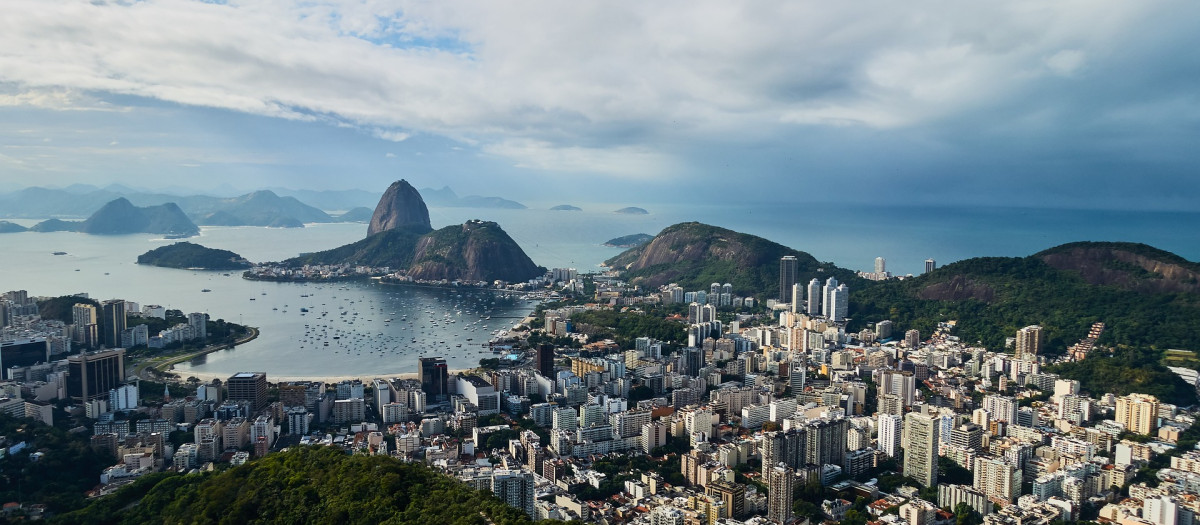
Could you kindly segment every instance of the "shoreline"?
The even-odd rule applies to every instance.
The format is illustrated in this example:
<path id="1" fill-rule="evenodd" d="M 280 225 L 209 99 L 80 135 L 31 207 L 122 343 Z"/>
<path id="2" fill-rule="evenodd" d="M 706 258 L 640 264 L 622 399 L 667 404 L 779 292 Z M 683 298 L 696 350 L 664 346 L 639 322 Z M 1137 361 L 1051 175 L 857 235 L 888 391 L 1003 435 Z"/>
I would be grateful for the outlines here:
<path id="1" fill-rule="evenodd" d="M 267 374 L 268 383 L 277 383 L 293 381 L 316 381 L 333 384 L 348 380 L 359 380 L 366 384 L 375 379 L 383 379 L 387 380 L 396 379 L 418 379 L 419 374 L 414 372 L 377 374 L 373 375 L 352 374 L 348 375 L 286 375 L 272 376 L 269 371 L 263 373 Z M 190 373 L 185 376 L 181 373 L 168 370 L 167 372 L 180 375 L 179 379 L 168 379 L 174 383 L 188 384 L 187 377 L 196 377 L 202 383 L 211 383 L 215 378 L 225 382 L 231 374 L 203 373 Z M 452 375 L 469 372 L 473 369 L 448 369 L 448 375 Z M 247 372 L 262 372 L 256 370 Z"/>

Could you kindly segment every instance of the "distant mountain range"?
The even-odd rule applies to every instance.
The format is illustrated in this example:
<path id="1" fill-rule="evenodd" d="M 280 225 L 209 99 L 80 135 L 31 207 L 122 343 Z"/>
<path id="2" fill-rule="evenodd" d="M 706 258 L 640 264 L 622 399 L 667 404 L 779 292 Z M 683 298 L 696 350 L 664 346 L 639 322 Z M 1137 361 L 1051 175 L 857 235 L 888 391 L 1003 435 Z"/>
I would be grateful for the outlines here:
<path id="1" fill-rule="evenodd" d="M 372 208 L 379 198 L 379 194 L 360 190 L 318 191 L 294 190 L 262 190 L 234 197 L 220 197 L 208 195 L 176 195 L 163 193 L 141 192 L 121 185 L 112 185 L 102 188 L 86 185 L 74 185 L 59 189 L 31 187 L 7 193 L 0 193 L 0 217 L 15 218 L 40 218 L 81 219 L 91 215 L 113 200 L 123 198 L 136 206 L 155 206 L 173 202 L 197 225 L 234 226 L 299 227 L 306 223 L 363 222 L 367 220 L 357 208 Z M 439 190 L 426 188 L 420 191 L 432 206 L 457 207 L 525 209 L 524 204 L 497 197 L 466 196 L 461 198 L 446 186 Z M 333 217 L 324 210 L 351 210 Z"/>

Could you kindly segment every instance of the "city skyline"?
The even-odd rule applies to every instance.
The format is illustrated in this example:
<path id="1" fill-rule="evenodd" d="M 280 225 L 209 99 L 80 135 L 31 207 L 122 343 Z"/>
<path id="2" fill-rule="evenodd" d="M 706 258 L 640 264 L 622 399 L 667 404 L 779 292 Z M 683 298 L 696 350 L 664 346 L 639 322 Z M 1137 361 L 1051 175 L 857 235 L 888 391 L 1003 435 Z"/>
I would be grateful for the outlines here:
<path id="1" fill-rule="evenodd" d="M 0 58 L 0 191 L 28 185 L 123 184 L 138 187 L 248 191 L 265 187 L 380 190 L 401 175 L 420 187 L 449 185 L 459 191 L 519 198 L 553 185 L 565 200 L 613 190 L 642 190 L 649 200 L 823 200 L 838 186 L 856 188 L 840 198 L 849 202 L 1008 204 L 1041 207 L 1195 210 L 1200 188 L 1191 179 L 1197 163 L 1188 139 L 1196 121 L 1196 80 L 1184 74 L 1195 59 L 1176 50 L 1195 47 L 1194 3 L 1163 2 L 1109 5 L 1020 3 L 988 6 L 863 4 L 850 6 L 784 4 L 747 10 L 721 3 L 627 7 L 529 3 L 522 6 L 328 3 L 294 4 L 18 2 L 0 42 L 7 51 Z M 785 191 L 770 196 L 759 190 L 777 186 Z"/>

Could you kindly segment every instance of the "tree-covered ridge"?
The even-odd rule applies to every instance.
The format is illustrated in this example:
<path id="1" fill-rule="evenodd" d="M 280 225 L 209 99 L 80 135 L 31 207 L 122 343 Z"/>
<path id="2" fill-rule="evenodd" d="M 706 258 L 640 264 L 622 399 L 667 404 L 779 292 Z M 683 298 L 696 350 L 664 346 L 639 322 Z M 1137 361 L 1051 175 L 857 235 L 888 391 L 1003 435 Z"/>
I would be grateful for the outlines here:
<path id="1" fill-rule="evenodd" d="M 517 525 L 533 523 L 523 511 L 508 506 L 487 492 L 477 491 L 419 464 L 405 463 L 387 456 L 348 455 L 331 447 L 297 447 L 218 473 L 152 475 L 81 510 L 60 516 L 54 522 L 76 524 L 205 523 L 310 523 Z"/>
<path id="2" fill-rule="evenodd" d="M 571 318 L 576 324 L 576 331 L 598 338 L 613 338 L 623 348 L 632 348 L 637 337 L 649 337 L 670 343 L 686 343 L 687 337 L 684 325 L 678 321 L 665 319 L 661 317 L 641 312 L 624 312 L 603 310 L 590 310 L 574 314 Z"/>
<path id="3" fill-rule="evenodd" d="M 179 242 L 174 244 L 157 248 L 140 255 L 137 259 L 137 263 L 170 268 L 199 268 L 213 270 L 227 270 L 242 269 L 250 267 L 251 263 L 241 256 L 231 251 L 211 248 L 188 242 Z"/>
<path id="4" fill-rule="evenodd" d="M 1200 325 L 1200 297 L 1192 293 L 1144 293 L 1115 286 L 1090 284 L 1077 271 L 1054 268 L 1037 256 L 1024 257 L 994 257 L 970 259 L 954 263 L 917 278 L 876 283 L 852 293 L 849 307 L 853 330 L 883 319 L 890 319 L 900 327 L 917 329 L 923 334 L 931 333 L 939 321 L 957 320 L 956 333 L 970 344 L 980 340 L 989 349 L 1003 350 L 1006 337 L 1013 337 L 1019 328 L 1033 324 L 1044 326 L 1045 352 L 1060 353 L 1086 335 L 1093 322 L 1104 322 L 1107 326 L 1099 344 L 1152 348 L 1190 348 L 1194 343 L 1195 327 Z"/>
<path id="5" fill-rule="evenodd" d="M 797 258 L 797 282 L 803 284 L 813 278 L 823 281 L 829 277 L 836 277 L 839 281 L 848 283 L 854 289 L 865 283 L 851 271 L 840 268 L 830 263 L 822 263 L 811 255 L 756 236 L 696 222 L 675 224 L 665 229 L 647 243 L 624 252 L 606 261 L 606 265 L 625 272 L 625 277 L 632 282 L 652 287 L 674 282 L 689 290 L 707 289 L 714 282 L 732 284 L 735 294 L 755 296 L 764 299 L 778 295 L 780 259 L 789 255 Z"/>
<path id="6" fill-rule="evenodd" d="M 1154 395 L 1161 401 L 1182 406 L 1189 406 L 1197 402 L 1196 390 L 1162 364 L 1163 351 L 1129 348 L 1114 351 L 1111 355 L 1105 352 L 1094 352 L 1081 361 L 1051 366 L 1048 371 L 1057 373 L 1064 378 L 1080 381 L 1080 391 L 1097 397 L 1109 392 L 1118 395 L 1137 393 Z"/>
<path id="7" fill-rule="evenodd" d="M 1039 252 L 1033 255 L 1040 257 L 1053 254 L 1069 252 L 1078 249 L 1103 249 L 1126 252 L 1151 258 L 1161 262 L 1179 265 L 1193 271 L 1200 271 L 1200 263 L 1191 261 L 1171 252 L 1142 243 L 1117 242 L 1079 241 L 1060 245 Z"/>

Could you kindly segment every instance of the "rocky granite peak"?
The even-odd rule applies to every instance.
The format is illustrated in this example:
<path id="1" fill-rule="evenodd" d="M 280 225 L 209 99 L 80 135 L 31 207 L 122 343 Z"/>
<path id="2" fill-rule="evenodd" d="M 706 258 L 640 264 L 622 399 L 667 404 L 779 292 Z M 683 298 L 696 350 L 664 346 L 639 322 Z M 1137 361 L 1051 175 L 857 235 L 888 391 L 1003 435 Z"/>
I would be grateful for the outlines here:
<path id="1" fill-rule="evenodd" d="M 411 227 L 422 228 L 427 231 L 432 229 L 427 206 L 418 191 L 404 179 L 393 183 L 384 193 L 374 211 L 368 229 L 368 236 L 381 232 L 398 228 Z"/>

